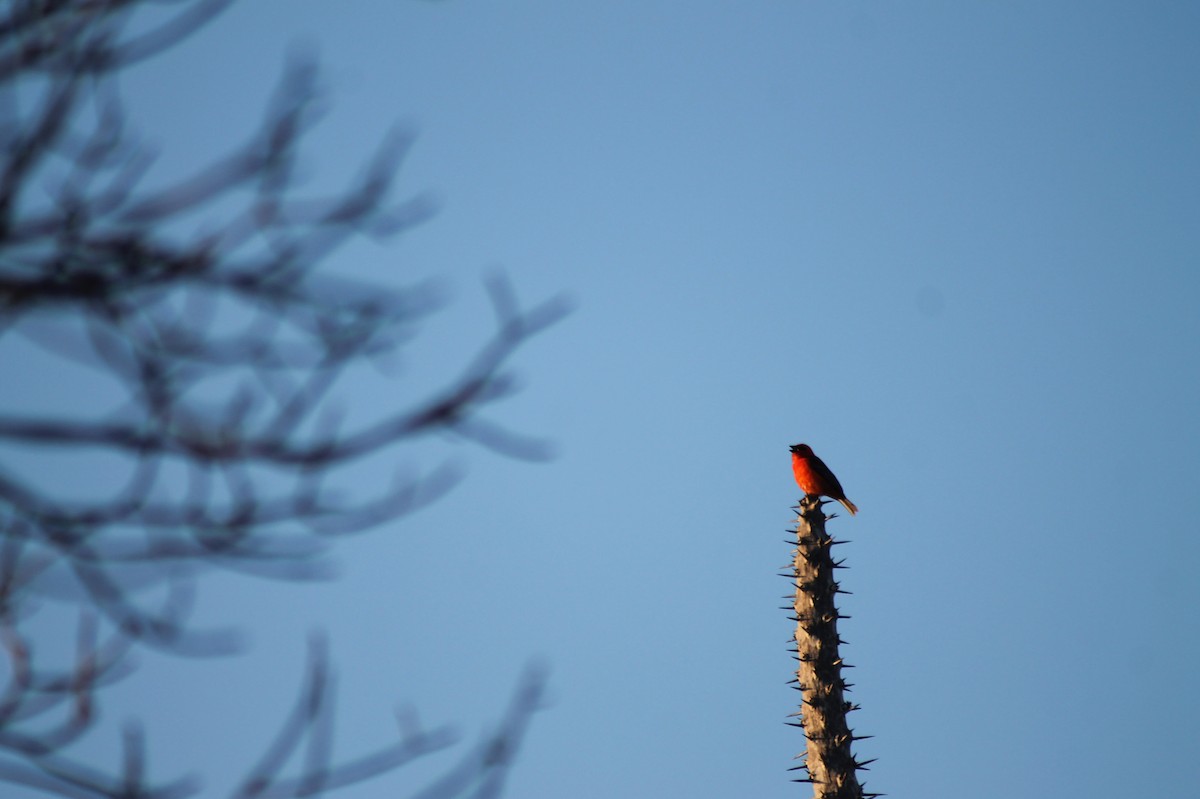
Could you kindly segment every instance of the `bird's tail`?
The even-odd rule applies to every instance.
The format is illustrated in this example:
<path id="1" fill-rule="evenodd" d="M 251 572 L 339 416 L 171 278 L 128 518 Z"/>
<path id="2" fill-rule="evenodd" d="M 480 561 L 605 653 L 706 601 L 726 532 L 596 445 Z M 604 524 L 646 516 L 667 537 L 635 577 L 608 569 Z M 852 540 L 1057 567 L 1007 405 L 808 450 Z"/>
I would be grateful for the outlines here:
<path id="1" fill-rule="evenodd" d="M 848 499 L 844 497 L 838 500 L 852 515 L 856 515 L 858 509 L 855 504 Z"/>

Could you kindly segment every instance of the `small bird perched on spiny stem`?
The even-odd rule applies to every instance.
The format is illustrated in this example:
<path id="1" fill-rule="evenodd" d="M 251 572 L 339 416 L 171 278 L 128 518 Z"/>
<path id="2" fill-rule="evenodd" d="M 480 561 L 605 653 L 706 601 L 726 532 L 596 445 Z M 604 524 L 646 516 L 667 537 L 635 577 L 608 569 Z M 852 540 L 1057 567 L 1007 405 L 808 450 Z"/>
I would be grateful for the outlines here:
<path id="1" fill-rule="evenodd" d="M 793 472 L 797 483 L 806 495 L 826 496 L 839 502 L 853 515 L 857 513 L 857 508 L 847 497 L 838 479 L 820 458 L 816 456 L 807 444 L 796 444 L 791 446 Z"/>

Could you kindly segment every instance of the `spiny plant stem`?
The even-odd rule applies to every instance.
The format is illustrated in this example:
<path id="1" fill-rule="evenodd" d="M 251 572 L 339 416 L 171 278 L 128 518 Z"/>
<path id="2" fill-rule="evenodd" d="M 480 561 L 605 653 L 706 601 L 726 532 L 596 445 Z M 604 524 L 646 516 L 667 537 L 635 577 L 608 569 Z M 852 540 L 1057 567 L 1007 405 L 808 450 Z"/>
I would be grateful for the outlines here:
<path id="1" fill-rule="evenodd" d="M 796 522 L 797 547 L 794 558 L 796 642 L 798 663 L 797 677 L 802 696 L 799 721 L 807 740 L 805 765 L 808 776 L 800 781 L 812 783 L 815 799 L 862 799 L 875 795 L 864 792 L 855 772 L 866 766 L 854 758 L 851 745 L 857 738 L 847 724 L 847 713 L 856 707 L 844 698 L 850 688 L 841 675 L 845 665 L 839 653 L 838 612 L 834 599 L 840 588 L 833 571 L 841 565 L 832 558 L 831 549 L 836 542 L 825 531 L 826 516 L 819 497 L 806 495 L 801 501 Z"/>

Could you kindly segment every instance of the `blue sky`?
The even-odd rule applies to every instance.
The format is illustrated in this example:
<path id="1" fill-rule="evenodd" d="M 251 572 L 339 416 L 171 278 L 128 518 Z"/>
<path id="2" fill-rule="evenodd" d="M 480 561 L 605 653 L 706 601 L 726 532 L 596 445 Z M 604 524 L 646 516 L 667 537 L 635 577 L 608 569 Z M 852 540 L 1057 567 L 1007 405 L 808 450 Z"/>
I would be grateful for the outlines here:
<path id="1" fill-rule="evenodd" d="M 319 52 L 331 110 L 306 152 L 312 187 L 339 185 L 394 123 L 418 133 L 399 188 L 439 197 L 439 215 L 395 243 L 354 247 L 330 268 L 395 281 L 440 277 L 455 299 L 427 328 L 404 380 L 433 379 L 490 332 L 481 276 L 501 266 L 529 302 L 565 292 L 578 310 L 519 355 L 524 391 L 491 413 L 499 422 L 555 440 L 559 457 L 535 466 L 456 444 L 468 477 L 447 501 L 344 546 L 340 580 L 315 586 L 264 585 L 220 576 L 204 586 L 204 618 L 245 623 L 255 645 L 249 655 L 213 664 L 146 660 L 143 680 L 115 695 L 110 718 L 145 715 L 164 774 L 199 766 L 218 789 L 288 707 L 312 627 L 328 629 L 341 680 L 339 751 L 359 752 L 391 735 L 391 706 L 412 701 L 428 722 L 453 721 L 473 735 L 499 715 L 525 662 L 540 657 L 552 668 L 552 706 L 538 716 L 511 783 L 511 797 L 797 796 L 786 769 L 804 741 L 782 721 L 795 707 L 779 566 L 790 559 L 785 531 L 797 496 L 786 445 L 805 440 L 835 469 L 861 515 L 831 523 L 847 559 L 844 633 L 865 757 L 876 757 L 867 785 L 891 796 L 1158 796 L 1186 794 L 1197 740 L 1200 567 L 1200 262 L 1200 9 L 1191 3 L 710 2 L 358 2 L 255 0 L 235 6 L 194 39 L 123 81 L 142 135 L 161 150 L 161 179 L 241 141 L 252 129 L 291 48 Z M 365 382 L 347 387 L 364 414 L 385 412 L 395 389 Z M 345 793 L 351 797 L 406 795 L 404 776 Z M 364 463 L 362 480 L 386 479 L 395 463 Z"/>

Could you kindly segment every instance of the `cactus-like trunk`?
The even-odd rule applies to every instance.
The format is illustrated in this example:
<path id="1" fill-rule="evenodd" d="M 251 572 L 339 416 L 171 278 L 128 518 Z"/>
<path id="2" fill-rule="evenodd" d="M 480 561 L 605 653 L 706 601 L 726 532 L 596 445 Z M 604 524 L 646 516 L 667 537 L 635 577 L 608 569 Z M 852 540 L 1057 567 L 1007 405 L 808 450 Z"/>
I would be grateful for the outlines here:
<path id="1" fill-rule="evenodd" d="M 801 500 L 796 525 L 797 544 L 794 561 L 797 668 L 798 687 L 802 693 L 799 724 L 807 738 L 805 767 L 808 776 L 800 781 L 813 783 L 814 799 L 863 799 L 877 794 L 865 793 L 856 775 L 867 763 L 856 761 L 852 751 L 852 743 L 863 736 L 855 736 L 847 723 L 847 714 L 857 707 L 844 699 L 849 687 L 841 675 L 846 667 L 839 653 L 840 640 L 837 629 L 838 612 L 834 597 L 840 590 L 833 571 L 842 566 L 832 558 L 831 549 L 836 542 L 825 531 L 826 516 L 819 497 L 808 495 Z"/>

